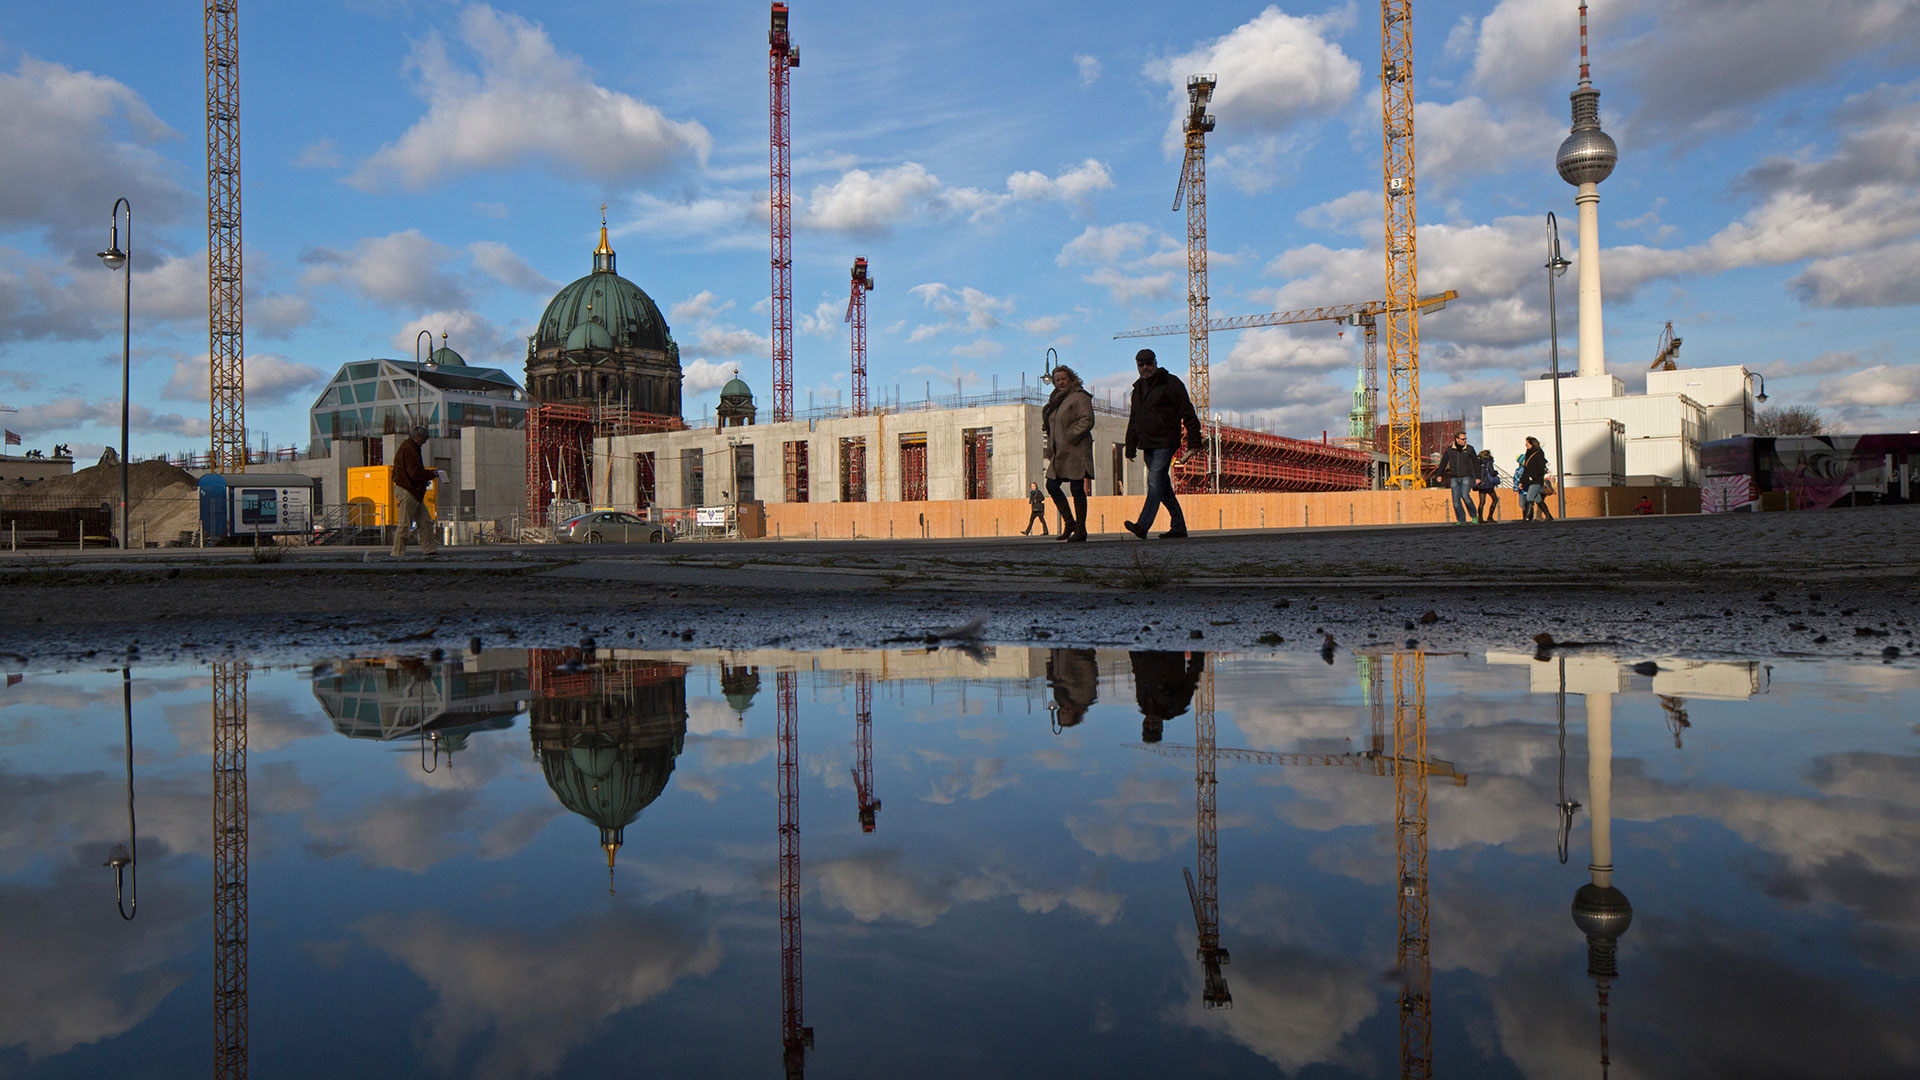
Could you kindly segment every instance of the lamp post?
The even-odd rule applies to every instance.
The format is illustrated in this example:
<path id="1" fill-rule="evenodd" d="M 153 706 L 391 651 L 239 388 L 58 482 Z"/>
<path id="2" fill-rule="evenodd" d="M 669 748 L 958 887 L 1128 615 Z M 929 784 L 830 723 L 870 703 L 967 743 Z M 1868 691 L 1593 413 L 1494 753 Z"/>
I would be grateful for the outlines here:
<path id="1" fill-rule="evenodd" d="M 1557 314 L 1555 284 L 1557 278 L 1563 275 L 1571 264 L 1561 256 L 1556 216 L 1550 211 L 1547 216 L 1548 234 L 1548 260 L 1545 265 L 1549 295 L 1550 347 L 1553 401 L 1555 452 L 1554 459 L 1557 508 L 1556 518 L 1565 519 L 1564 474 L 1560 377 L 1557 347 Z"/>
<path id="2" fill-rule="evenodd" d="M 431 358 L 433 339 L 431 331 L 423 329 L 416 335 L 416 369 L 415 373 L 416 397 L 413 426 L 426 426 L 425 415 L 422 410 L 421 398 L 425 363 L 421 349 L 421 340 L 425 339 L 427 350 L 425 357 Z"/>
<path id="3" fill-rule="evenodd" d="M 125 740 L 129 834 L 127 845 L 114 845 L 106 865 L 116 871 L 116 897 L 120 915 L 125 920 L 132 921 L 137 911 L 137 868 L 135 864 L 136 833 L 134 811 L 133 766 L 133 744 L 132 739 L 130 671 L 123 665 L 123 711 L 125 727 Z M 133 878 L 131 891 L 124 888 L 128 875 Z"/>
<path id="4" fill-rule="evenodd" d="M 1755 396 L 1754 400 L 1763 404 L 1768 398 L 1764 388 L 1764 377 L 1760 372 L 1745 372 L 1743 386 L 1759 379 L 1759 391 Z M 1750 433 L 1755 425 L 1753 417 L 1747 417 L 1746 429 Z"/>
<path id="5" fill-rule="evenodd" d="M 128 460 L 130 336 L 131 238 L 131 203 L 122 196 L 113 204 L 112 215 L 113 232 L 109 250 L 96 253 L 110 271 L 126 270 L 123 286 L 123 352 L 120 456 L 120 538 L 123 551 L 130 546 Z M 127 247 L 124 252 L 119 245 L 120 215 L 123 205 L 126 211 Z"/>

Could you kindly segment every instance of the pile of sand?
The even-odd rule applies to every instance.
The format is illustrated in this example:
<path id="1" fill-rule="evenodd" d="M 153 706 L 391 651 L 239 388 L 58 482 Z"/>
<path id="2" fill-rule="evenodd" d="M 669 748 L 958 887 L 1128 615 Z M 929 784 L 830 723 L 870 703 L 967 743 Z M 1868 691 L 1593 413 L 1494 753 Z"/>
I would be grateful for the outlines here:
<path id="1" fill-rule="evenodd" d="M 128 492 L 133 543 L 163 544 L 180 541 L 183 535 L 199 528 L 199 506 L 197 480 L 187 471 L 159 459 L 132 463 L 128 469 Z M 65 476 L 51 477 L 27 485 L 16 481 L 0 483 L 0 493 L 30 497 L 36 509 L 97 507 L 103 503 L 117 506 L 120 493 L 120 469 L 118 463 L 91 466 Z"/>

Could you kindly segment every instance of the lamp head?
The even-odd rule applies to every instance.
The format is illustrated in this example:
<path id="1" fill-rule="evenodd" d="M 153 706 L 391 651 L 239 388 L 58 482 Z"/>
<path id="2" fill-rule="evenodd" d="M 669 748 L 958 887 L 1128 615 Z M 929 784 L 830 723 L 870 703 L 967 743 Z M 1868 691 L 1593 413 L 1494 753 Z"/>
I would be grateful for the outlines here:
<path id="1" fill-rule="evenodd" d="M 1570 261 L 1565 259 L 1556 251 L 1548 266 L 1553 272 L 1556 278 L 1563 277 L 1571 265 Z"/>
<path id="2" fill-rule="evenodd" d="M 96 253 L 110 271 L 119 271 L 126 266 L 128 261 L 128 255 L 120 249 L 116 243 L 105 252 Z"/>
<path id="3" fill-rule="evenodd" d="M 1763 403 L 1768 400 L 1768 395 L 1763 391 L 1756 395 L 1756 401 Z"/>

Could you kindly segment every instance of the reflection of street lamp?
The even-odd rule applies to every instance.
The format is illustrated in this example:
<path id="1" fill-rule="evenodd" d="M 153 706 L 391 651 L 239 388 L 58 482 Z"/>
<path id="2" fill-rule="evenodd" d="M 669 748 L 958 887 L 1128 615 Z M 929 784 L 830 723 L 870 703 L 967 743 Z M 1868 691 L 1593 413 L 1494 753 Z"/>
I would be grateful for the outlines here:
<path id="1" fill-rule="evenodd" d="M 128 844 L 114 846 L 105 865 L 116 871 L 116 899 L 123 920 L 132 920 L 137 910 L 137 871 L 134 867 L 135 860 L 136 834 L 134 813 L 133 758 L 130 675 L 129 669 L 123 666 L 123 708 L 125 727 L 125 744 L 127 783 L 127 801 L 129 824 Z M 132 878 L 130 890 L 124 888 L 128 877 Z"/>
<path id="2" fill-rule="evenodd" d="M 120 539 L 123 551 L 129 546 L 128 509 L 128 462 L 130 334 L 131 240 L 131 202 L 123 197 L 117 199 L 112 210 L 113 230 L 110 248 L 97 254 L 110 271 L 126 270 L 123 288 L 123 363 L 120 455 L 121 523 Z M 126 206 L 127 248 L 124 252 L 119 245 L 120 208 Z"/>
<path id="3" fill-rule="evenodd" d="M 1549 244 L 1548 249 L 1549 258 L 1545 265 L 1549 292 L 1550 348 L 1553 389 L 1556 493 L 1557 499 L 1557 517 L 1565 519 L 1564 473 L 1561 404 L 1557 347 L 1557 311 L 1555 293 L 1555 282 L 1572 264 L 1561 256 L 1556 216 L 1550 211 L 1547 216 Z"/>

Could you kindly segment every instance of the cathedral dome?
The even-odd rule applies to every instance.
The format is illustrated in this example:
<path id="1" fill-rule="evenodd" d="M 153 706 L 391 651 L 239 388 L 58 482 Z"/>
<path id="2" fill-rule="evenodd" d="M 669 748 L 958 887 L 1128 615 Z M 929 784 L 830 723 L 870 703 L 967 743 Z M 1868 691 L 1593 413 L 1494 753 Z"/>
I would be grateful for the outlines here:
<path id="1" fill-rule="evenodd" d="M 609 270 L 597 270 L 563 287 L 552 299 L 541 318 L 532 343 L 535 351 L 555 347 L 570 351 L 576 348 L 571 339 L 575 332 L 591 325 L 599 333 L 592 336 L 607 343 L 595 348 L 638 348 L 666 352 L 669 347 L 669 330 L 656 304 L 639 286 Z"/>

